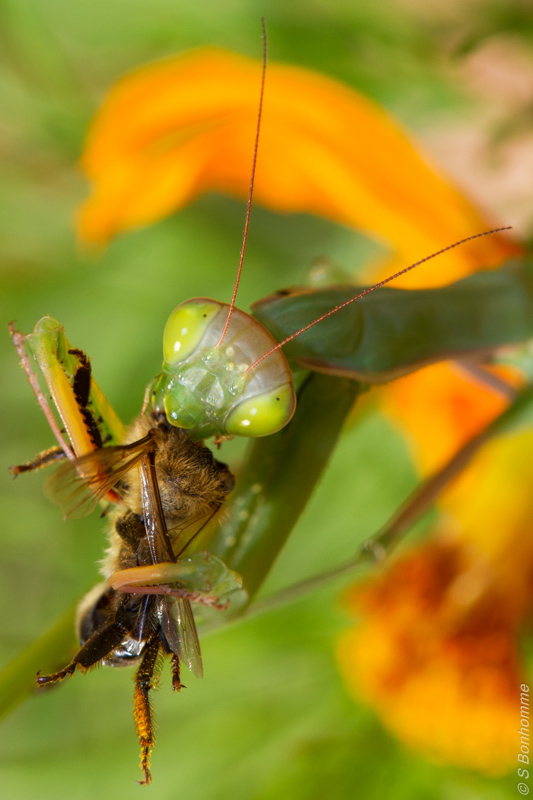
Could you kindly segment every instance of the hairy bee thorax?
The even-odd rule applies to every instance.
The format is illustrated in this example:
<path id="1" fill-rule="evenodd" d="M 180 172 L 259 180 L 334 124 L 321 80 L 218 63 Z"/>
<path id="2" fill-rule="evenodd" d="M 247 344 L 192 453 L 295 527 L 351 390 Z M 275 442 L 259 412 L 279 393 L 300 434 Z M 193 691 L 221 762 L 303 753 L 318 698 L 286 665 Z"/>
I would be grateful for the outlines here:
<path id="1" fill-rule="evenodd" d="M 227 466 L 215 459 L 210 449 L 198 441 L 193 441 L 185 430 L 175 427 L 168 422 L 163 414 L 153 412 L 138 417 L 127 431 L 125 443 L 137 441 L 153 431 L 157 480 L 167 527 L 172 528 L 217 511 L 221 506 L 234 485 L 233 476 Z M 132 470 L 127 477 L 128 485 L 122 491 L 124 502 L 134 513 L 142 515 L 138 470 Z"/>

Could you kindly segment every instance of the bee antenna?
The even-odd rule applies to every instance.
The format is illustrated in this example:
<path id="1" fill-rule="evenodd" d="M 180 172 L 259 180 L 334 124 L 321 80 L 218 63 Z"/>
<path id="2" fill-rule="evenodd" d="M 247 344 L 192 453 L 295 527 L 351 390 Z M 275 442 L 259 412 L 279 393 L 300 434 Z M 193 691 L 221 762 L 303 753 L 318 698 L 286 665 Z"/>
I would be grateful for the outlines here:
<path id="1" fill-rule="evenodd" d="M 244 374 L 244 378 L 252 371 L 265 359 L 301 334 L 335 313 L 359 299 L 424 263 L 446 252 L 474 239 L 508 230 L 510 230 L 512 226 L 507 226 L 476 234 L 456 242 L 442 249 L 427 256 L 359 293 L 343 303 L 335 307 L 304 327 L 297 331 L 269 350 L 249 366 Z"/>
<path id="2" fill-rule="evenodd" d="M 216 345 L 217 348 L 222 344 L 228 329 L 233 311 L 235 306 L 236 298 L 241 276 L 248 235 L 256 169 L 259 139 L 263 106 L 267 59 L 267 38 L 265 20 L 263 16 L 261 20 L 263 44 L 262 72 L 258 114 L 256 128 L 251 174 L 242 244 L 235 283 L 232 297 L 225 324 L 221 335 Z"/>

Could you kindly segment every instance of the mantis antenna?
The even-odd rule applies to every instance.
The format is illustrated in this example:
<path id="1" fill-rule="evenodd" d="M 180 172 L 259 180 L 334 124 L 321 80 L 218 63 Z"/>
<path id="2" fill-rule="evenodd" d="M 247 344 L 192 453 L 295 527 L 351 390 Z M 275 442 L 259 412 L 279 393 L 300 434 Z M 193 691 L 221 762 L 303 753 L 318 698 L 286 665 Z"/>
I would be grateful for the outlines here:
<path id="1" fill-rule="evenodd" d="M 222 344 L 227 332 L 235 305 L 237 293 L 240 281 L 247 242 L 252 204 L 259 139 L 263 106 L 264 92 L 266 75 L 267 53 L 267 38 L 265 22 L 264 18 L 262 18 L 263 53 L 261 83 L 258 114 L 256 128 L 251 174 L 242 244 L 235 283 L 226 321 L 220 337 L 215 347 L 217 348 Z"/>

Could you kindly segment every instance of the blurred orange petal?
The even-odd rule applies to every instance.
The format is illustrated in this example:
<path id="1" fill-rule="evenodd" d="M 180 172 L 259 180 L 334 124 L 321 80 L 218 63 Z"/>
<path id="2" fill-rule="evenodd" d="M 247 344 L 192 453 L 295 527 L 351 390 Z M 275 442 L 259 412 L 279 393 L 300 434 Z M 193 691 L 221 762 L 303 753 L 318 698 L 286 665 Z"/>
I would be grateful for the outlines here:
<path id="1" fill-rule="evenodd" d="M 340 666 L 350 692 L 372 705 L 390 730 L 409 745 L 435 759 L 492 773 L 502 773 L 517 761 L 521 682 L 525 681 L 520 665 L 519 632 L 533 608 L 533 539 L 530 534 L 533 515 L 533 475 L 528 467 L 533 449 L 533 430 L 493 439 L 438 500 L 443 513 L 436 536 L 400 558 L 378 576 L 350 592 L 347 602 L 358 618 L 357 626 L 342 637 L 338 653 Z"/>
<path id="2" fill-rule="evenodd" d="M 381 108 L 363 96 L 328 77 L 300 68 L 272 63 L 268 67 L 255 193 L 257 202 L 280 212 L 308 212 L 359 228 L 393 248 L 395 257 L 404 265 L 452 242 L 488 228 L 475 209 L 425 162 L 397 124 Z M 92 193 L 79 213 L 79 235 L 88 242 L 104 243 L 116 233 L 151 223 L 179 208 L 198 195 L 211 190 L 245 197 L 248 191 L 259 95 L 261 62 L 223 50 L 206 48 L 143 67 L 120 80 L 108 95 L 89 132 L 82 164 L 92 184 Z M 445 283 L 478 267 L 499 263 L 514 247 L 500 236 L 474 241 L 446 256 L 438 270 L 424 271 L 424 284 Z"/>
<path id="3" fill-rule="evenodd" d="M 446 524 L 455 529 L 479 563 L 487 563 L 501 585 L 506 588 L 509 597 L 522 598 L 531 605 L 533 601 L 533 539 L 531 532 L 533 517 L 533 474 L 531 470 L 531 455 L 533 451 L 533 431 L 523 432 L 501 436 L 486 444 L 466 470 L 448 487 L 439 500 L 439 506 L 446 514 Z"/>
<path id="4" fill-rule="evenodd" d="M 509 398 L 496 388 L 476 380 L 456 363 L 442 362 L 427 367 L 387 385 L 380 393 L 381 408 L 408 433 L 416 463 L 424 474 L 436 470 L 452 457 L 458 449 L 481 430 L 507 407 Z M 487 368 L 487 373 L 508 383 L 510 392 L 521 384 L 521 378 L 515 369 L 503 366 Z"/>
<path id="5" fill-rule="evenodd" d="M 507 592 L 494 585 L 473 604 L 458 603 L 455 586 L 463 580 L 469 569 L 468 557 L 460 545 L 435 541 L 398 560 L 387 572 L 372 583 L 352 591 L 348 599 L 351 608 L 359 617 L 358 625 L 341 638 L 338 650 L 339 664 L 349 691 L 375 708 L 386 726 L 409 746 L 436 760 L 493 774 L 503 773 L 516 763 L 521 677 L 516 639 L 517 625 L 517 604 L 509 601 Z"/>

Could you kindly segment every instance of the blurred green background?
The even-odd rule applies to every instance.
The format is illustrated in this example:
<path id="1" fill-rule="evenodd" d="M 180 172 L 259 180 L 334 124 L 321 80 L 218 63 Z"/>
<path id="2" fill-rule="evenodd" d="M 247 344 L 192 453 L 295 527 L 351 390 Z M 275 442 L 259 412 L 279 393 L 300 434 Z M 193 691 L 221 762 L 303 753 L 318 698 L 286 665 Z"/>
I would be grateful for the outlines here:
<path id="1" fill-rule="evenodd" d="M 313 0 L 290 2 L 147 0 L 95 0 L 85 4 L 56 0 L 1 0 L 0 11 L 2 113 L 0 123 L 2 161 L 0 233 L 2 319 L 28 332 L 44 313 L 60 319 L 72 343 L 90 354 L 97 380 L 125 421 L 139 412 L 145 386 L 160 366 L 162 327 L 175 304 L 198 294 L 229 301 L 241 240 L 245 205 L 223 197 L 207 196 L 172 218 L 119 239 L 99 258 L 80 253 L 75 243 L 70 219 L 87 189 L 77 167 L 86 126 L 109 85 L 125 71 L 146 61 L 200 45 L 215 43 L 259 58 L 261 51 L 260 16 L 266 14 L 270 58 L 319 69 L 360 89 L 384 104 L 424 141 L 427 150 L 499 219 L 527 235 L 532 219 L 520 166 L 531 165 L 533 82 L 531 5 L 517 0 L 424 3 L 420 0 Z M 11 798 L 125 798 L 133 792 L 149 792 L 154 799 L 184 796 L 190 800 L 294 798 L 499 798 L 515 796 L 514 778 L 489 779 L 425 761 L 388 737 L 370 711 L 356 705 L 344 691 L 333 660 L 336 637 L 351 622 L 341 606 L 339 582 L 284 607 L 214 634 L 202 641 L 206 676 L 178 696 L 171 694 L 167 672 L 154 699 L 159 728 L 151 789 L 136 789 L 138 746 L 131 718 L 132 672 L 100 669 L 26 702 L 3 721 L 0 774 L 3 796 Z M 6 336 L 2 337 L 2 552 L 0 578 L 2 667 L 40 635 L 94 584 L 105 541 L 104 526 L 97 516 L 65 523 L 42 494 L 43 473 L 11 479 L 6 468 L 53 444 L 49 432 Z M 347 559 L 361 541 L 377 530 L 417 482 L 402 437 L 375 411 L 347 433 L 313 501 L 275 567 L 263 595 Z M 376 248 L 356 233 L 304 215 L 285 217 L 254 208 L 239 305 L 304 279 L 312 259 L 324 255 L 354 274 Z M 240 447 L 229 446 L 221 455 L 237 466 Z"/>

